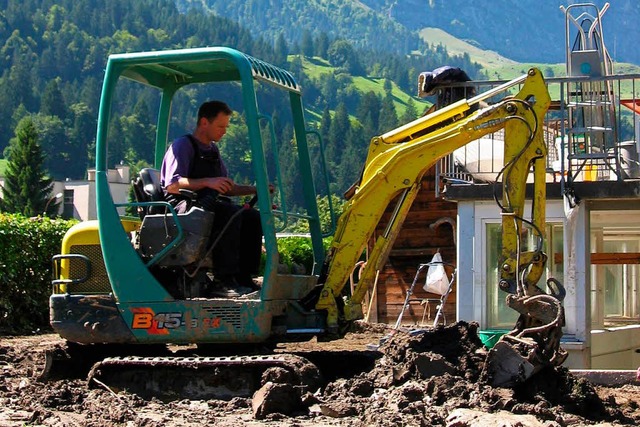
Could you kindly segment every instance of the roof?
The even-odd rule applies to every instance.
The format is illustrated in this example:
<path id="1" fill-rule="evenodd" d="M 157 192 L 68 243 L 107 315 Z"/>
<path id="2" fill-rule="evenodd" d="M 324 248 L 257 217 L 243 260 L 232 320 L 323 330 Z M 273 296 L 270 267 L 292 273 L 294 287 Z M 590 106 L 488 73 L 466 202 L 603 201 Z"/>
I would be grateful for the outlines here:
<path id="1" fill-rule="evenodd" d="M 116 54 L 109 56 L 109 64 L 121 71 L 123 77 L 155 87 L 162 88 L 173 85 L 180 86 L 195 83 L 201 83 L 231 81 L 241 81 L 241 70 L 250 70 L 253 78 L 269 83 L 289 91 L 300 92 L 300 88 L 292 75 L 287 71 L 234 49 L 223 47 L 206 47 L 204 48 L 184 49 Z"/>

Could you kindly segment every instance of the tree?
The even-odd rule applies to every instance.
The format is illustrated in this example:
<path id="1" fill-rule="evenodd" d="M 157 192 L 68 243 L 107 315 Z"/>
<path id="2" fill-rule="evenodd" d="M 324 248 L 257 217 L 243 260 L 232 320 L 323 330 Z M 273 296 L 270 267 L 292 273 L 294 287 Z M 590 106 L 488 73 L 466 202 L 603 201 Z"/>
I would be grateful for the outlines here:
<path id="1" fill-rule="evenodd" d="M 381 133 L 387 132 L 394 129 L 398 126 L 398 119 L 397 115 L 393 101 L 393 98 L 389 92 L 384 98 L 381 105 L 380 122 L 379 124 Z"/>
<path id="2" fill-rule="evenodd" d="M 4 211 L 11 213 L 18 213 L 28 216 L 35 216 L 43 213 L 46 207 L 52 210 L 53 206 L 46 206 L 54 183 L 47 176 L 44 169 L 44 156 L 38 141 L 38 135 L 36 127 L 31 117 L 28 116 L 21 120 L 16 129 L 14 138 L 10 139 L 9 154 L 3 191 L 3 197 L 0 208 Z"/>
<path id="3" fill-rule="evenodd" d="M 365 73 L 364 68 L 360 62 L 357 53 L 349 42 L 345 40 L 337 40 L 332 43 L 327 52 L 328 58 L 332 65 L 343 68 L 353 75 L 364 75 Z"/>
<path id="4" fill-rule="evenodd" d="M 412 98 L 409 98 L 406 107 L 405 111 L 402 116 L 401 115 L 400 122 L 401 124 L 405 124 L 417 119 L 418 117 L 418 113 L 416 108 L 415 103 Z"/>
<path id="5" fill-rule="evenodd" d="M 345 104 L 341 102 L 337 107 L 333 119 L 332 117 L 331 126 L 329 132 L 329 140 L 326 145 L 326 156 L 327 160 L 332 170 L 340 164 L 341 156 L 351 129 L 349 114 Z"/>
<path id="6" fill-rule="evenodd" d="M 368 122 L 364 130 L 366 135 L 372 136 L 378 133 L 381 108 L 381 99 L 373 91 L 369 91 L 362 96 L 356 111 L 356 116 L 360 121 L 362 123 Z"/>
<path id="7" fill-rule="evenodd" d="M 41 99 L 40 113 L 45 115 L 56 116 L 64 121 L 67 115 L 67 108 L 59 86 L 58 79 L 52 79 L 46 86 Z"/>
<path id="8" fill-rule="evenodd" d="M 330 43 L 328 35 L 324 32 L 321 32 L 316 39 L 315 46 L 315 55 L 321 58 L 327 59 L 327 53 Z"/>
<path id="9" fill-rule="evenodd" d="M 305 29 L 302 34 L 301 47 L 301 53 L 306 57 L 312 57 L 314 52 L 314 46 L 313 37 L 311 33 L 308 29 Z"/>
<path id="10" fill-rule="evenodd" d="M 274 48 L 274 52 L 276 65 L 283 67 L 286 67 L 287 63 L 287 57 L 289 52 L 289 48 L 285 39 L 283 33 L 280 33 L 276 41 Z"/>

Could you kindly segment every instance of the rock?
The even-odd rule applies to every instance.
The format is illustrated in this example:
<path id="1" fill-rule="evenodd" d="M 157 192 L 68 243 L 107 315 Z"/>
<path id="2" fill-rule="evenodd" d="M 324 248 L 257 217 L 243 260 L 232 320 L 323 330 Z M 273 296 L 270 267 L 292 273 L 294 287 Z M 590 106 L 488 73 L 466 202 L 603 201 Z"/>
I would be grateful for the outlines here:
<path id="1" fill-rule="evenodd" d="M 252 398 L 252 407 L 254 418 L 259 419 L 263 419 L 268 415 L 274 413 L 278 413 L 286 415 L 290 415 L 301 407 L 300 397 L 298 391 L 290 384 L 281 384 L 270 382 L 266 382 L 259 390 L 255 392 Z"/>
<path id="2" fill-rule="evenodd" d="M 320 409 L 322 414 L 329 417 L 336 418 L 342 418 L 352 416 L 356 414 L 356 410 L 351 406 L 342 402 L 332 402 L 330 403 L 325 403 L 319 404 Z"/>
<path id="3" fill-rule="evenodd" d="M 264 371 L 261 378 L 261 384 L 263 385 L 268 382 L 285 384 L 283 383 L 293 383 L 295 379 L 292 373 L 288 370 L 281 367 L 271 367 Z"/>
<path id="4" fill-rule="evenodd" d="M 449 427 L 539 427 L 547 427 L 560 426 L 557 423 L 548 421 L 544 422 L 539 421 L 534 415 L 519 415 L 504 411 L 500 411 L 493 413 L 488 413 L 478 410 L 460 408 L 452 411 L 446 419 L 446 426 Z"/>

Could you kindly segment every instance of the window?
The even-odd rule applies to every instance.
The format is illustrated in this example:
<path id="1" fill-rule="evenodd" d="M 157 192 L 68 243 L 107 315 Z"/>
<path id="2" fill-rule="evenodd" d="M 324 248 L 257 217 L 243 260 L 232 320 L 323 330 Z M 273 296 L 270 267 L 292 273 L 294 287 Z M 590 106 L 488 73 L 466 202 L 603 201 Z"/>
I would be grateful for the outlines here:
<path id="1" fill-rule="evenodd" d="M 63 210 L 62 217 L 67 219 L 74 218 L 74 190 L 70 189 L 65 189 L 63 195 L 64 193 L 63 206 Z"/>
<path id="2" fill-rule="evenodd" d="M 498 264 L 502 248 L 502 228 L 500 223 L 487 223 L 486 228 L 486 263 L 485 267 L 487 290 L 487 328 L 508 329 L 513 327 L 520 313 L 506 306 L 505 298 L 507 294 L 499 289 L 498 285 L 499 281 Z M 562 284 L 563 272 L 562 254 L 563 250 L 563 227 L 561 223 L 548 223 L 546 227 L 546 237 L 543 250 L 548 256 L 545 273 L 538 284 L 540 288 L 546 291 L 546 281 L 548 277 L 557 278 Z M 532 233 L 525 230 L 525 241 L 522 251 L 534 249 L 535 237 Z"/>
<path id="3" fill-rule="evenodd" d="M 591 211 L 591 315 L 593 327 L 617 326 L 637 322 L 640 316 L 640 308 L 638 292 L 640 275 L 640 266 L 638 262 L 640 255 L 640 226 L 637 219 L 640 212 L 632 210 L 618 210 L 614 211 Z"/>

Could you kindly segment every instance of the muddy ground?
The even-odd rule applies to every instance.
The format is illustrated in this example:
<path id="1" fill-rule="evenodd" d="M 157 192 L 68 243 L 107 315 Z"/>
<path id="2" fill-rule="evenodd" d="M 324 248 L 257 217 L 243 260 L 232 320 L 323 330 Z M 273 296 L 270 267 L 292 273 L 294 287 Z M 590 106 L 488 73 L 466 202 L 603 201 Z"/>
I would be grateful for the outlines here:
<path id="1" fill-rule="evenodd" d="M 275 351 L 306 354 L 318 364 L 325 360 L 326 371 L 331 373 L 321 388 L 311 393 L 278 381 L 277 375 L 262 389 L 260 396 L 227 400 L 179 400 L 164 402 L 157 399 L 146 399 L 124 392 L 116 393 L 107 387 L 94 384 L 90 387 L 84 379 L 68 379 L 43 382 L 37 379 L 45 349 L 63 344 L 54 334 L 23 337 L 0 337 L 0 427 L 32 425 L 61 426 L 194 426 L 209 425 L 224 426 L 388 426 L 527 426 L 640 425 L 640 387 L 631 385 L 613 388 L 598 386 L 573 376 L 566 369 L 546 370 L 516 389 L 494 388 L 479 380 L 486 353 L 477 336 L 477 325 L 463 322 L 413 336 L 405 333 L 391 334 L 385 325 L 358 324 L 344 339 L 327 343 L 311 342 L 281 345 Z M 381 337 L 384 341 L 377 353 L 366 351 L 368 344 L 380 344 Z"/>

